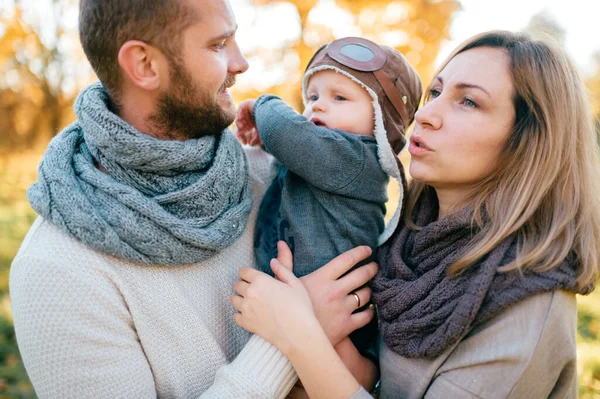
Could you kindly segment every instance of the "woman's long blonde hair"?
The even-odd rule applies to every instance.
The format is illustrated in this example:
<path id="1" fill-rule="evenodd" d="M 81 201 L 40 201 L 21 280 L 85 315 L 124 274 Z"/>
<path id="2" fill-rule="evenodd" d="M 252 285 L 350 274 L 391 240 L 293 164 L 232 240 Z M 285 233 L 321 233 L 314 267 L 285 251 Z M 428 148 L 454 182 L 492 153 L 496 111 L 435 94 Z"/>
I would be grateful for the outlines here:
<path id="1" fill-rule="evenodd" d="M 534 40 L 525 34 L 502 31 L 493 31 L 478 35 L 461 44 L 440 67 L 436 75 L 458 54 L 476 47 L 488 47 L 504 49 L 510 56 L 514 89 L 515 123 L 493 174 L 480 183 L 465 201 L 474 205 L 473 221 L 480 229 L 463 255 L 449 270 L 451 275 L 458 275 L 466 270 L 510 236 L 517 235 L 519 246 L 516 259 L 499 270 L 506 271 L 514 269 L 544 271 L 557 267 L 569 254 L 576 255 L 579 267 L 578 286 L 584 287 L 600 278 L 600 182 L 598 141 L 585 89 L 575 68 L 561 49 L 545 42 Z M 409 190 L 405 221 L 410 228 L 418 228 L 411 218 L 417 199 L 431 186 L 414 180 Z M 482 209 L 486 210 L 486 218 L 482 214 Z"/>

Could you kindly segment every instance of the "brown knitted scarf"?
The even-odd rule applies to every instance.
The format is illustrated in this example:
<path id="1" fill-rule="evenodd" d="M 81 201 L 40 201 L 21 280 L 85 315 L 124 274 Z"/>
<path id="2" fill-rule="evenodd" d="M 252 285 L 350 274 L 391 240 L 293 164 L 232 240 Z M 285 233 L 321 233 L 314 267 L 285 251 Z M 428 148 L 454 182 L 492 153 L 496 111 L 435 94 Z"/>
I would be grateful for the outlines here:
<path id="1" fill-rule="evenodd" d="M 454 344 L 473 327 L 488 320 L 506 308 L 534 294 L 562 289 L 583 294 L 591 292 L 592 286 L 578 291 L 576 284 L 576 261 L 571 255 L 558 267 L 548 272 L 541 273 L 497 272 L 497 268 L 515 259 L 517 246 L 516 238 L 508 238 L 475 265 L 467 272 L 456 278 L 450 278 L 446 272 L 470 242 L 475 232 L 471 226 L 472 210 L 468 208 L 449 216 L 437 220 L 438 206 L 436 196 L 422 196 L 415 208 L 416 223 L 424 228 L 419 231 L 411 231 L 403 224 L 399 225 L 394 234 L 378 251 L 380 270 L 372 284 L 373 291 L 372 300 L 377 306 L 382 337 L 387 346 L 400 355 L 407 357 L 435 357 Z"/>

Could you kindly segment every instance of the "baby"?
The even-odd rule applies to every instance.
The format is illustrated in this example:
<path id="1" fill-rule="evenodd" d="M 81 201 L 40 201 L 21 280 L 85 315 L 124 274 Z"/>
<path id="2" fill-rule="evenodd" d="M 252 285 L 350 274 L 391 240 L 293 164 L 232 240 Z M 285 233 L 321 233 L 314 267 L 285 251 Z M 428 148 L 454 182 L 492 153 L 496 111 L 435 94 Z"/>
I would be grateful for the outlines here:
<path id="1" fill-rule="evenodd" d="M 405 147 L 405 129 L 412 121 L 421 98 L 422 88 L 418 74 L 397 50 L 360 38 L 343 38 L 321 48 L 310 61 L 302 81 L 302 89 L 305 111 L 301 116 L 275 95 L 266 95 L 240 103 L 237 117 L 238 137 L 243 144 L 261 145 L 278 160 L 278 171 L 260 206 L 255 237 L 255 250 L 258 269 L 273 275 L 269 265 L 271 259 L 277 257 L 277 241 L 284 240 L 293 252 L 294 272 L 298 277 L 309 274 L 343 252 L 360 245 L 369 245 L 373 250 L 392 234 L 399 220 L 406 183 L 404 171 L 396 155 Z M 387 187 L 390 175 L 400 183 L 400 199 L 398 207 L 386 228 L 384 222 Z"/>

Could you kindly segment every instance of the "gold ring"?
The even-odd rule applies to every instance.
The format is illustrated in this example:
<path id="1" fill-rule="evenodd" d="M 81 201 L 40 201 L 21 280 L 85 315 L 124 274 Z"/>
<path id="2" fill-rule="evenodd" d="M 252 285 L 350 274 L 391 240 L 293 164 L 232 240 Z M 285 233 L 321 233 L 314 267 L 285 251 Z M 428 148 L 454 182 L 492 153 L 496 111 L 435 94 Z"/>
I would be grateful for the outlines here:
<path id="1" fill-rule="evenodd" d="M 354 292 L 353 294 L 357 302 L 357 304 L 356 309 L 360 308 L 361 304 L 360 298 L 357 293 Z"/>

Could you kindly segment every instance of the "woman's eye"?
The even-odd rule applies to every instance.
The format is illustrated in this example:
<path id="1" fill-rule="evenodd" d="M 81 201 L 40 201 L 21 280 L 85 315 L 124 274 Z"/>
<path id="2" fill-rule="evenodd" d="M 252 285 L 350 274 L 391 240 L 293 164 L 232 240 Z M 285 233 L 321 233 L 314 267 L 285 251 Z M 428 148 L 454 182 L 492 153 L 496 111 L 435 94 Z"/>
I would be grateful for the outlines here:
<path id="1" fill-rule="evenodd" d="M 468 107 L 471 108 L 476 108 L 479 106 L 476 103 L 468 98 L 463 98 L 463 104 Z"/>
<path id="2" fill-rule="evenodd" d="M 430 89 L 429 92 L 429 98 L 431 99 L 436 98 L 442 93 L 439 90 L 435 89 Z"/>

